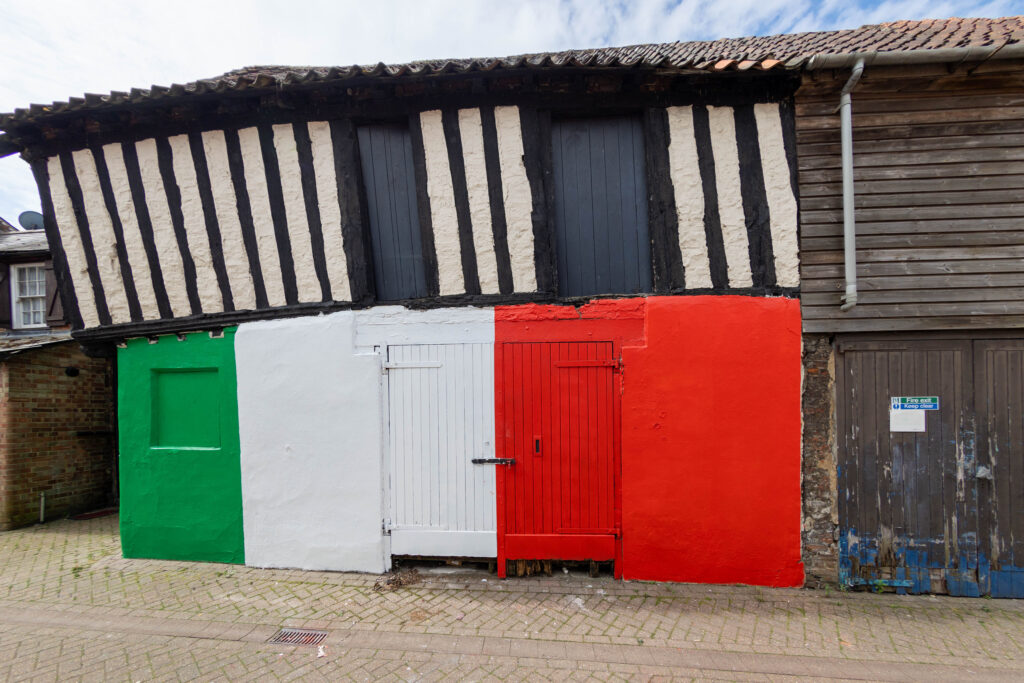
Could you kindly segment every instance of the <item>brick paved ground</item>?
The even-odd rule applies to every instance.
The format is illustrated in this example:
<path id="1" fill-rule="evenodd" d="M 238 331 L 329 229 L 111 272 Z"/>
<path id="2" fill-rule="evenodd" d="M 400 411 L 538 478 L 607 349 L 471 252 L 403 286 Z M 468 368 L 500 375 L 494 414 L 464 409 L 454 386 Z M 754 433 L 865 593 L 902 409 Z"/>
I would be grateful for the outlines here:
<path id="1" fill-rule="evenodd" d="M 375 577 L 355 574 L 254 569 L 225 565 L 121 559 L 115 516 L 86 521 L 64 521 L 0 534 L 0 680 L 172 680 L 523 679 L 634 679 L 791 680 L 801 677 L 841 680 L 1021 680 L 1024 676 L 1024 602 L 738 587 L 627 583 L 575 574 L 501 581 L 483 572 L 425 573 L 421 582 L 391 591 L 374 592 Z M 315 647 L 276 646 L 265 641 L 281 626 L 320 628 L 329 632 L 320 658 Z"/>

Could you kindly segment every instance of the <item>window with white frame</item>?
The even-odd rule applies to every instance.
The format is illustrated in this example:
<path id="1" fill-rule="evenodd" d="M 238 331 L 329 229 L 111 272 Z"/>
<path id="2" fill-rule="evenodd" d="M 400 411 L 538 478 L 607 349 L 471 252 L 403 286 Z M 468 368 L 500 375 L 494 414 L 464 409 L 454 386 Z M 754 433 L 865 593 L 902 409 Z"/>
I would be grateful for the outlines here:
<path id="1" fill-rule="evenodd" d="M 44 264 L 11 265 L 11 292 L 12 314 L 12 329 L 46 327 L 46 280 Z"/>

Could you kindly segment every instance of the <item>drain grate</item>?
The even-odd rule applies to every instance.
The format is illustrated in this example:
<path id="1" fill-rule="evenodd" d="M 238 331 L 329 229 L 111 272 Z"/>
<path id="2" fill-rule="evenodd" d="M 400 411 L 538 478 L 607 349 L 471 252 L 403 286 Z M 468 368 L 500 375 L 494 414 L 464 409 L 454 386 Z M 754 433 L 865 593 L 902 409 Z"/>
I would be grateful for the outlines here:
<path id="1" fill-rule="evenodd" d="M 282 628 L 267 641 L 268 643 L 298 645 L 317 645 L 328 635 L 327 631 L 291 628 Z"/>

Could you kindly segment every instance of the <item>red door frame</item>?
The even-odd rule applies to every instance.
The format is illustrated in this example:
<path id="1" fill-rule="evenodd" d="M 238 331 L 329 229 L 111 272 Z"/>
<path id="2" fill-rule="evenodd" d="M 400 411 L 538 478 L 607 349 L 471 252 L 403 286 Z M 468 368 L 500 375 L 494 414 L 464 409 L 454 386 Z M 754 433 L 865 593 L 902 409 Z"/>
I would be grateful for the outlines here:
<path id="1" fill-rule="evenodd" d="M 498 465 L 496 475 L 497 529 L 497 565 L 499 578 L 506 578 L 506 560 L 523 559 L 544 559 L 614 561 L 614 577 L 621 578 L 622 559 L 621 422 L 621 344 L 613 340 L 591 338 L 584 340 L 503 341 L 495 344 L 495 405 L 496 431 L 503 429 L 505 416 L 504 357 L 507 345 L 525 343 L 578 343 L 599 342 L 612 344 L 612 356 L 616 364 L 612 369 L 612 474 L 614 527 L 609 534 L 561 533 L 520 535 L 506 533 L 505 513 L 508 500 L 506 492 L 510 465 Z M 506 438 L 496 438 L 496 455 L 499 459 L 522 457 L 522 454 L 506 453 Z"/>

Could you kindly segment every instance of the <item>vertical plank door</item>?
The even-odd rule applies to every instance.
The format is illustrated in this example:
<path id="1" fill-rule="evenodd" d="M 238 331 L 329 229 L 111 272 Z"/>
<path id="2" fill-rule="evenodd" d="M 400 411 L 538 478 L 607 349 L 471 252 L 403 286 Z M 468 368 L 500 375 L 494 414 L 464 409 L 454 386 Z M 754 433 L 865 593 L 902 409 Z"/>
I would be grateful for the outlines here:
<path id="1" fill-rule="evenodd" d="M 385 367 L 387 376 L 389 481 L 388 488 L 389 510 L 387 526 L 390 530 L 392 554 L 443 557 L 496 557 L 494 466 L 473 465 L 472 459 L 494 457 L 494 353 L 492 343 L 464 344 L 389 345 Z"/>
<path id="2" fill-rule="evenodd" d="M 954 595 L 978 596 L 978 500 L 975 479 L 975 447 L 971 342 L 951 340 L 840 341 L 837 395 L 838 486 L 840 530 L 840 579 L 844 584 L 895 588 L 902 592 L 947 592 Z M 924 411 L 925 431 L 892 431 L 889 412 L 892 397 L 937 396 L 940 409 Z"/>
<path id="3" fill-rule="evenodd" d="M 506 559 L 561 560 L 612 560 L 617 557 L 620 517 L 617 503 L 620 470 L 618 426 L 618 361 L 612 342 L 560 343 L 500 343 L 497 358 L 499 455 L 513 462 L 499 466 L 499 572 L 504 572 Z"/>
<path id="4" fill-rule="evenodd" d="M 1024 598 L 1024 474 L 1024 339 L 975 341 L 976 402 L 978 414 L 978 465 L 975 475 L 979 498 L 980 575 L 981 591 L 995 597 Z"/>

